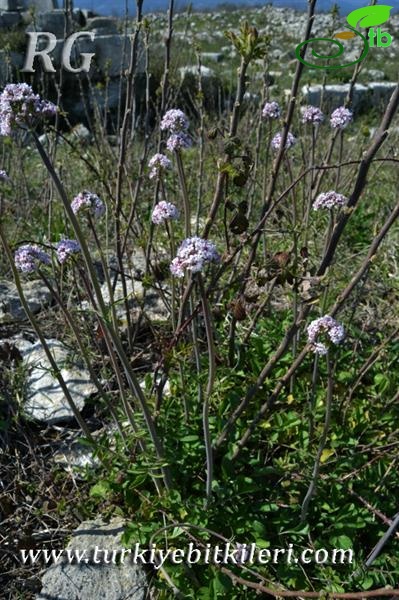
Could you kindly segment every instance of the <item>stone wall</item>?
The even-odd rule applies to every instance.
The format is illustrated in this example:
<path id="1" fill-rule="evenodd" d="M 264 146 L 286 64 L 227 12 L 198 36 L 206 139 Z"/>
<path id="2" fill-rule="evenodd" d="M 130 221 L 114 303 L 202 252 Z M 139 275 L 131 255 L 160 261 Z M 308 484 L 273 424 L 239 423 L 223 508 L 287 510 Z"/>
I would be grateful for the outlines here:
<path id="1" fill-rule="evenodd" d="M 351 107 L 355 113 L 364 112 L 371 108 L 380 109 L 385 109 L 396 86 L 396 83 L 378 81 L 369 83 L 367 85 L 355 84 L 353 94 L 352 105 Z M 303 86 L 302 93 L 307 103 L 311 105 L 319 106 L 323 98 L 323 105 L 324 109 L 330 111 L 338 107 L 343 105 L 349 90 L 349 84 L 326 85 L 323 92 L 323 86 L 319 84 L 315 85 Z"/>

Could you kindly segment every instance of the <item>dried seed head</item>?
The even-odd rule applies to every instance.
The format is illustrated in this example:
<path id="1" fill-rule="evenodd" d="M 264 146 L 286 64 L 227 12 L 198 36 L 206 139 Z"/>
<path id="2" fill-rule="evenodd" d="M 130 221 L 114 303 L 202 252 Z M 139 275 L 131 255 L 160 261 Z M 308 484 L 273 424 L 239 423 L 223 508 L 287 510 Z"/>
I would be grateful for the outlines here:
<path id="1" fill-rule="evenodd" d="M 229 229 L 235 234 L 240 234 L 245 232 L 248 228 L 249 222 L 245 214 L 241 211 L 237 211 L 233 216 L 229 224 Z"/>
<path id="2" fill-rule="evenodd" d="M 231 304 L 231 311 L 234 317 L 237 321 L 242 321 L 246 319 L 247 315 L 244 302 L 243 302 L 242 298 L 238 298 L 240 299 L 234 300 Z"/>
<path id="3" fill-rule="evenodd" d="M 212 127 L 214 128 L 209 129 L 207 133 L 207 138 L 210 140 L 215 140 L 218 134 L 218 128 L 216 127 Z"/>

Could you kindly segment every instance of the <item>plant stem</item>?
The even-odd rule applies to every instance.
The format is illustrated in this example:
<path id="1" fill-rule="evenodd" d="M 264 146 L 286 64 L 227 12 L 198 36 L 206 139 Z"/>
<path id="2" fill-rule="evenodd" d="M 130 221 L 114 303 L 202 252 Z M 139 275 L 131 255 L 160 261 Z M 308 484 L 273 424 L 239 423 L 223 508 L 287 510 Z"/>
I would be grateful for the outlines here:
<path id="1" fill-rule="evenodd" d="M 214 346 L 212 326 L 212 321 L 210 309 L 202 277 L 200 273 L 198 275 L 198 281 L 201 298 L 204 319 L 207 339 L 208 351 L 208 379 L 205 397 L 203 404 L 203 428 L 206 453 L 207 469 L 206 496 L 206 504 L 208 505 L 211 499 L 213 475 L 213 460 L 212 445 L 209 424 L 209 402 L 213 389 L 216 371 L 215 351 Z"/>
<path id="2" fill-rule="evenodd" d="M 188 239 L 191 235 L 191 222 L 190 205 L 187 188 L 186 180 L 183 163 L 180 151 L 176 151 L 175 154 L 179 180 L 181 188 L 183 203 L 184 210 L 185 228 L 185 235 Z"/>
<path id="3" fill-rule="evenodd" d="M 318 477 L 319 477 L 320 465 L 321 457 L 326 445 L 331 420 L 332 404 L 334 382 L 330 356 L 328 351 L 326 356 L 327 368 L 327 386 L 326 407 L 325 420 L 322 435 L 320 441 L 318 450 L 314 464 L 311 482 L 301 507 L 301 522 L 306 521 L 310 502 L 316 490 Z"/>

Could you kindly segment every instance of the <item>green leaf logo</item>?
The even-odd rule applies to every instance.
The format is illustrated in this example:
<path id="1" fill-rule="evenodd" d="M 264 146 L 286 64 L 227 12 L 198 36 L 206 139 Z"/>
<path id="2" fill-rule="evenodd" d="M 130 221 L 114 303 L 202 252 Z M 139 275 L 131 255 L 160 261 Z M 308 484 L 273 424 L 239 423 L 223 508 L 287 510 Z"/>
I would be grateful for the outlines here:
<path id="1" fill-rule="evenodd" d="M 389 20 L 390 12 L 393 7 L 386 5 L 379 5 L 377 6 L 369 6 L 352 11 L 348 16 L 347 19 L 348 24 L 354 28 L 359 27 L 368 28 L 366 27 L 378 26 Z"/>

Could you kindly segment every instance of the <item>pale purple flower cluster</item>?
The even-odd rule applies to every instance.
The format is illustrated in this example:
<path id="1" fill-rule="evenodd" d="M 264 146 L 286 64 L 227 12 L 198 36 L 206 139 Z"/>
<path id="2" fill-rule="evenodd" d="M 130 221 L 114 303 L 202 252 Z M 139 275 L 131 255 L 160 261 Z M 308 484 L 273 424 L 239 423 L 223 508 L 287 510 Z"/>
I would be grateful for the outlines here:
<path id="1" fill-rule="evenodd" d="M 188 120 L 185 114 L 182 110 L 178 109 L 171 109 L 166 112 L 161 122 L 160 127 L 162 131 L 166 130 L 171 132 L 176 133 L 187 130 L 189 126 Z"/>
<path id="2" fill-rule="evenodd" d="M 216 249 L 215 244 L 205 239 L 198 237 L 193 237 L 184 240 L 178 250 L 176 258 L 174 258 L 170 266 L 170 269 L 173 275 L 180 278 L 184 276 L 184 272 L 186 269 L 194 273 L 202 271 L 206 263 L 211 262 L 220 262 L 220 257 Z"/>
<path id="3" fill-rule="evenodd" d="M 58 260 L 61 264 L 65 263 L 72 255 L 78 253 L 81 249 L 80 244 L 76 240 L 68 239 L 64 239 L 57 243 L 56 248 L 56 252 Z"/>
<path id="4" fill-rule="evenodd" d="M 324 115 L 320 108 L 313 106 L 308 106 L 306 107 L 302 107 L 301 110 L 302 115 L 301 119 L 302 123 L 306 124 L 309 123 L 313 125 L 318 125 L 324 121 Z"/>
<path id="5" fill-rule="evenodd" d="M 282 133 L 277 133 L 273 138 L 271 142 L 272 147 L 276 152 L 280 149 L 282 141 Z M 292 147 L 296 142 L 297 141 L 294 135 L 290 132 L 288 132 L 285 147 L 286 150 Z"/>
<path id="6" fill-rule="evenodd" d="M 335 109 L 331 115 L 330 119 L 331 127 L 335 129 L 343 129 L 347 127 L 352 120 L 354 114 L 350 110 L 342 106 Z"/>
<path id="7" fill-rule="evenodd" d="M 326 209 L 332 209 L 336 207 L 341 207 L 345 205 L 348 199 L 345 196 L 334 191 L 329 191 L 324 193 L 320 193 L 315 200 L 313 204 L 313 210 Z"/>
<path id="8" fill-rule="evenodd" d="M 50 264 L 50 258 L 47 253 L 42 250 L 38 245 L 26 244 L 17 249 L 14 256 L 16 268 L 24 273 L 31 273 L 38 269 L 41 264 Z"/>
<path id="9" fill-rule="evenodd" d="M 326 334 L 331 342 L 336 345 L 342 342 L 345 336 L 344 327 L 329 315 L 326 315 L 311 322 L 307 329 L 308 341 L 312 346 L 313 352 L 320 355 L 325 355 L 327 352 L 327 346 L 325 343 L 318 341 L 318 337 L 322 334 Z"/>
<path id="10" fill-rule="evenodd" d="M 262 113 L 262 117 L 266 119 L 276 119 L 280 118 L 281 114 L 281 110 L 279 105 L 276 101 L 272 101 L 270 102 L 266 102 L 263 108 Z"/>
<path id="11" fill-rule="evenodd" d="M 102 216 L 105 211 L 105 205 L 97 195 L 91 192 L 87 191 L 83 191 L 78 194 L 73 200 L 71 204 L 72 211 L 76 214 L 83 211 L 89 211 L 93 216 L 98 217 Z"/>
<path id="12" fill-rule="evenodd" d="M 167 158 L 164 154 L 156 153 L 149 161 L 148 165 L 151 170 L 149 174 L 149 178 L 151 179 L 157 176 L 163 171 L 171 168 L 172 164 L 169 158 Z"/>
<path id="13" fill-rule="evenodd" d="M 5 170 L 0 170 L 0 182 L 6 182 L 10 181 L 10 179 Z"/>
<path id="14" fill-rule="evenodd" d="M 17 84 L 8 84 L 0 95 L 0 135 L 9 136 L 14 128 L 23 124 L 31 126 L 36 119 L 55 116 L 57 108 L 53 103 L 41 100 L 40 96 L 34 93 L 30 85 L 22 82 Z"/>
<path id="15" fill-rule="evenodd" d="M 179 212 L 176 206 L 169 202 L 164 201 L 160 201 L 154 208 L 152 215 L 152 222 L 158 225 L 162 224 L 166 220 L 175 220 L 179 218 Z"/>
<path id="16" fill-rule="evenodd" d="M 192 142 L 189 136 L 184 132 L 176 133 L 171 134 L 166 143 L 167 148 L 170 152 L 177 151 L 191 147 Z"/>
<path id="17" fill-rule="evenodd" d="M 193 144 L 187 132 L 189 125 L 188 120 L 184 112 L 179 109 L 171 109 L 165 113 L 160 126 L 161 130 L 166 130 L 170 132 L 170 136 L 166 142 L 167 149 L 171 152 L 176 152 L 188 148 Z"/>

